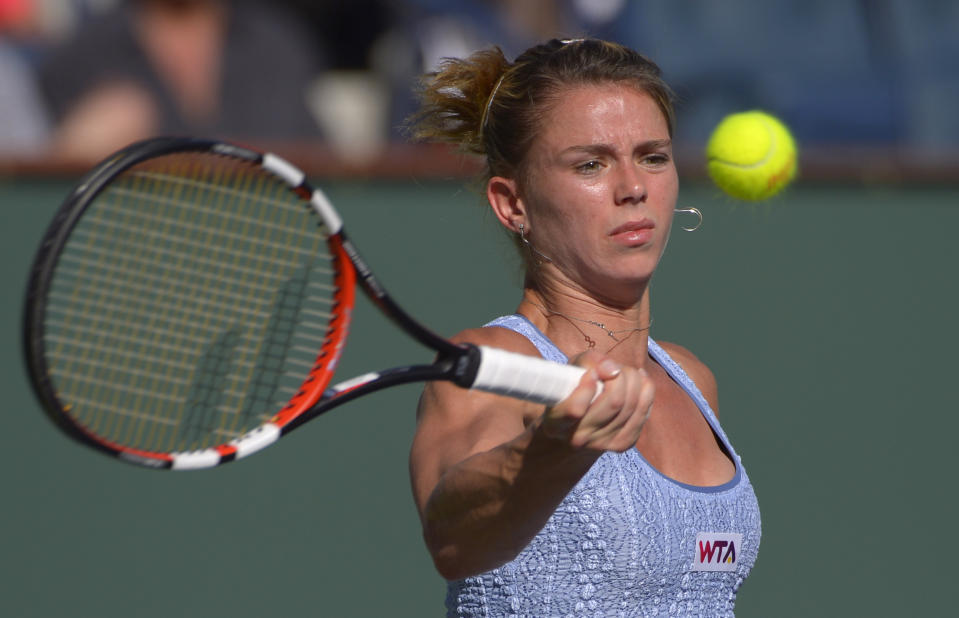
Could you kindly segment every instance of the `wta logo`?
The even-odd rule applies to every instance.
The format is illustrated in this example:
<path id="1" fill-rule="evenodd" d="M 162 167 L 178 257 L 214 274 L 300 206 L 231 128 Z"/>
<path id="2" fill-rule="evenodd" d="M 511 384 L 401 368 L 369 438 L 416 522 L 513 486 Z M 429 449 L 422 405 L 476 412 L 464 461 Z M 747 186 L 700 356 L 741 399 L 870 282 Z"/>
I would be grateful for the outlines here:
<path id="1" fill-rule="evenodd" d="M 742 548 L 742 533 L 729 533 L 699 532 L 696 538 L 695 557 L 692 567 L 692 571 L 735 571 L 737 563 L 737 554 Z"/>

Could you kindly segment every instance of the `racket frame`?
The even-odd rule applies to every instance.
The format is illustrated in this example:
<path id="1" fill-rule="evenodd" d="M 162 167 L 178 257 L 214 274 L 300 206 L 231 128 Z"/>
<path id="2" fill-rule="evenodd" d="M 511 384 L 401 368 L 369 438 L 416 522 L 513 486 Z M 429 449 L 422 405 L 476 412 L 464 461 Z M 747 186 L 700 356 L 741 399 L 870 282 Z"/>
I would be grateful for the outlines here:
<path id="1" fill-rule="evenodd" d="M 136 142 L 105 160 L 84 177 L 56 213 L 41 242 L 30 271 L 23 314 L 23 346 L 30 380 L 46 414 L 69 436 L 94 449 L 132 463 L 151 468 L 174 469 L 210 468 L 258 452 L 308 421 L 340 405 L 375 391 L 405 383 L 446 380 L 465 388 L 472 388 L 550 405 L 567 397 L 580 381 L 585 369 L 492 348 L 450 342 L 416 321 L 391 298 L 347 236 L 338 213 L 321 190 L 310 185 L 302 171 L 276 155 L 260 153 L 244 147 L 209 139 L 162 137 Z M 334 296 L 326 336 L 310 372 L 292 398 L 265 423 L 225 443 L 190 451 L 158 452 L 123 445 L 95 434 L 69 415 L 69 407 L 58 398 L 44 352 L 44 317 L 54 270 L 72 231 L 95 198 L 121 173 L 151 158 L 188 152 L 207 153 L 239 159 L 268 171 L 316 212 L 328 232 L 327 245 L 333 257 Z M 395 367 L 362 375 L 329 387 L 338 365 L 349 330 L 357 286 L 397 326 L 421 344 L 437 353 L 433 363 Z"/>
<path id="2" fill-rule="evenodd" d="M 109 157 L 83 177 L 55 214 L 39 246 L 30 271 L 23 314 L 23 348 L 30 381 L 47 415 L 70 437 L 101 452 L 147 467 L 185 469 L 210 467 L 252 454 L 326 411 L 368 393 L 400 384 L 433 380 L 450 380 L 464 386 L 471 384 L 477 372 L 478 352 L 474 346 L 453 344 L 417 322 L 390 297 L 344 231 L 341 218 L 321 190 L 310 185 L 302 171 L 279 157 L 215 140 L 161 136 L 135 143 Z M 44 351 L 44 314 L 55 267 L 70 234 L 90 205 L 119 174 L 149 159 L 185 152 L 203 152 L 237 158 L 259 166 L 278 178 L 315 210 L 330 233 L 327 241 L 334 259 L 334 281 L 338 291 L 324 344 L 318 352 L 316 363 L 296 394 L 268 422 L 224 444 L 198 450 L 169 453 L 133 448 L 94 434 L 69 415 L 70 406 L 58 399 Z M 357 284 L 380 310 L 413 339 L 439 353 L 436 363 L 407 366 L 367 374 L 328 388 L 336 371 L 349 329 Z"/>

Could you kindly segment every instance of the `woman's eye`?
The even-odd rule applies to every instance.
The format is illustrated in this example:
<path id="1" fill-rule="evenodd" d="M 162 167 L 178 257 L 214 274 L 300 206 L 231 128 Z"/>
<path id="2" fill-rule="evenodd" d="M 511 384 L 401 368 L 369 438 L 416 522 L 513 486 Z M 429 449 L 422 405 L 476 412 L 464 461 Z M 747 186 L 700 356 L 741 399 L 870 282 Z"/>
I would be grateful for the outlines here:
<path id="1" fill-rule="evenodd" d="M 668 155 L 663 154 L 659 153 L 656 153 L 645 156 L 644 161 L 647 163 L 654 166 L 661 166 L 667 164 L 670 160 Z"/>
<path id="2" fill-rule="evenodd" d="M 601 166 L 599 162 L 595 160 L 591 160 L 580 164 L 576 167 L 580 172 L 589 173 L 594 172 L 599 170 Z"/>

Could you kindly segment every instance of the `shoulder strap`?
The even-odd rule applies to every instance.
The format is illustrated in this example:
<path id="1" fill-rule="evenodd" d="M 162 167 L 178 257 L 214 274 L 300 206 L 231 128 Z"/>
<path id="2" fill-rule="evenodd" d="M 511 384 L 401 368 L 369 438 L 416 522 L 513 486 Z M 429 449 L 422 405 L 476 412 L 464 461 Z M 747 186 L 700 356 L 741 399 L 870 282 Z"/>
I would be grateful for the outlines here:
<path id="1" fill-rule="evenodd" d="M 526 337 L 537 349 L 543 358 L 556 362 L 568 363 L 568 358 L 552 341 L 524 316 L 517 314 L 498 317 L 483 326 L 486 327 L 500 327 L 512 330 Z"/>

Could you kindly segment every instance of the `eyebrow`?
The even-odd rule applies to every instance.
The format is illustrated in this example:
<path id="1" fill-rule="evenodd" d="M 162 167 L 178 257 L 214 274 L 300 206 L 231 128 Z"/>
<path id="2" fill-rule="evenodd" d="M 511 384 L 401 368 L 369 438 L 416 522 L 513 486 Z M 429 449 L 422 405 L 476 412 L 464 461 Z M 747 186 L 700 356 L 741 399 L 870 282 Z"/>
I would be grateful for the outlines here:
<path id="1" fill-rule="evenodd" d="M 561 154 L 581 152 L 591 154 L 604 154 L 615 151 L 611 145 L 603 143 L 596 144 L 574 145 L 563 150 Z M 667 138 L 665 139 L 656 139 L 643 142 L 635 149 L 644 152 L 648 152 L 670 147 L 672 143 L 671 139 Z"/>

